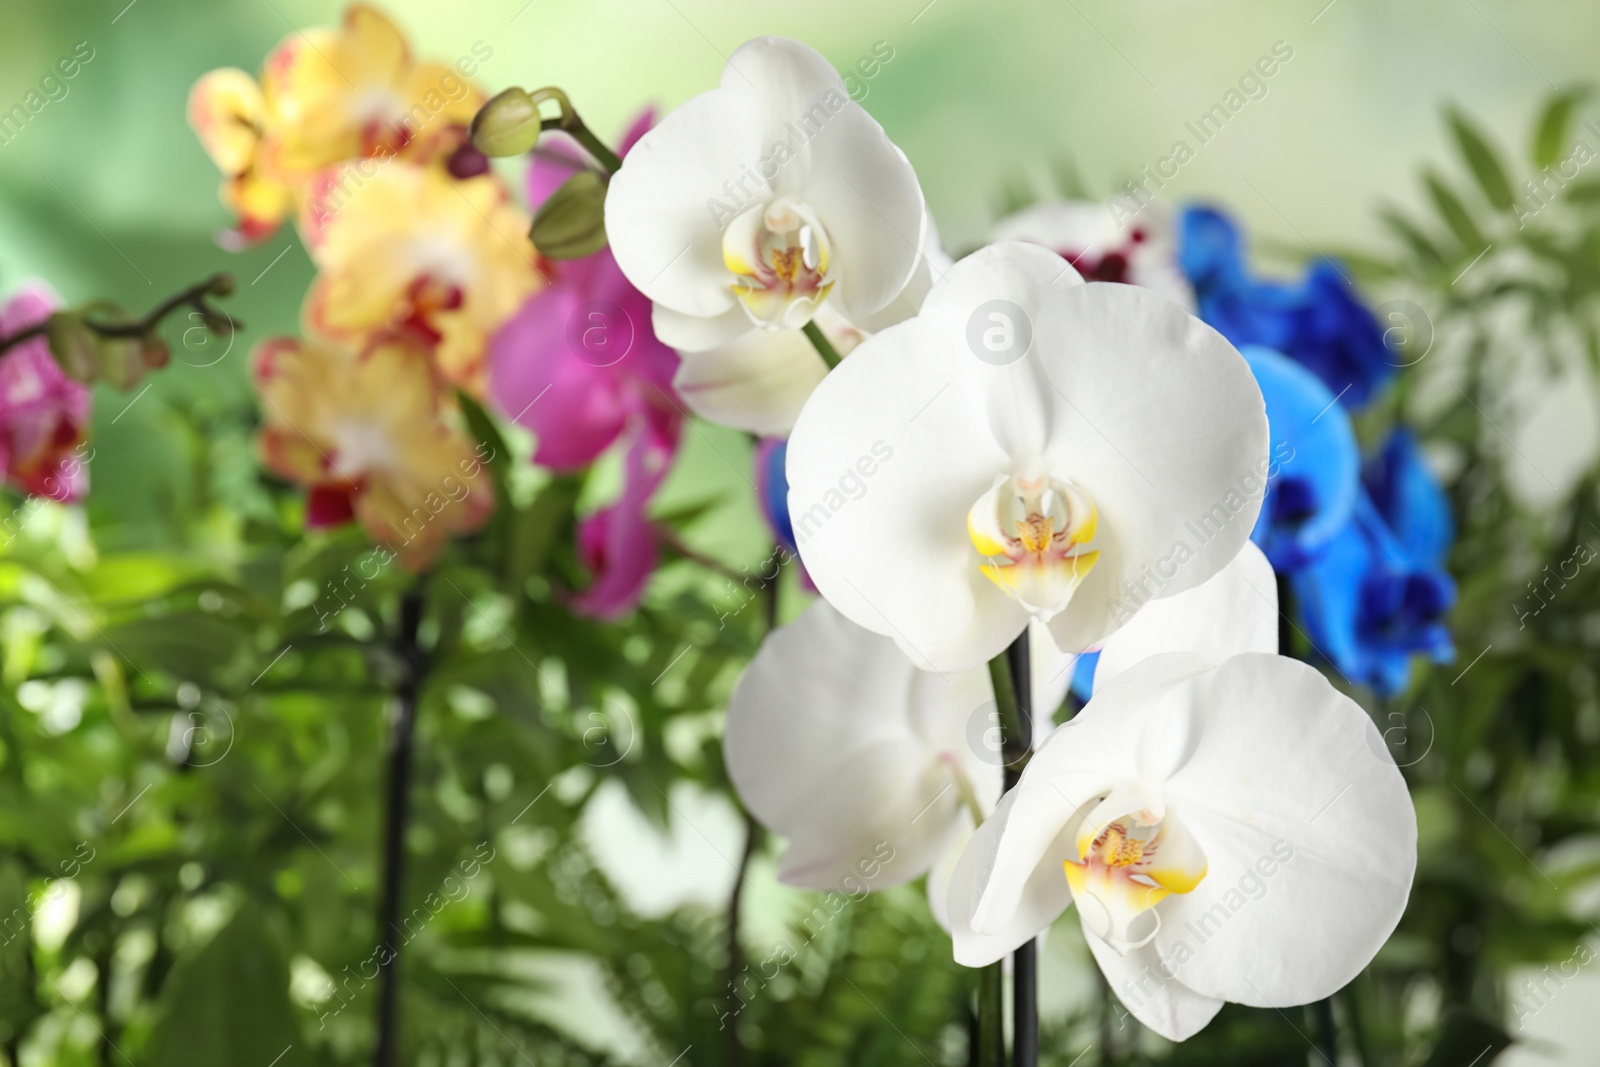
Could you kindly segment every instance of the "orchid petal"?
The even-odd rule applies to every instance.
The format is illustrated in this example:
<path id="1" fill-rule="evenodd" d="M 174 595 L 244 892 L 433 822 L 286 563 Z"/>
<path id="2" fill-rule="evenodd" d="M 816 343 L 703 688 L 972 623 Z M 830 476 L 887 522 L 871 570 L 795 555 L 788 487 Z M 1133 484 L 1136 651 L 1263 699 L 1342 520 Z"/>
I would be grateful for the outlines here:
<path id="1" fill-rule="evenodd" d="M 954 824 L 965 817 L 957 771 L 968 780 L 980 804 L 992 804 L 1000 789 L 999 769 L 968 741 L 970 723 L 990 701 L 987 676 L 977 672 L 948 682 L 917 670 L 887 639 L 865 632 L 820 600 L 793 622 L 773 631 L 747 669 L 730 700 L 724 750 L 730 777 L 748 809 L 768 827 L 790 839 L 779 873 L 787 883 L 836 889 L 845 877 L 865 878 L 862 864 L 876 858 L 883 867 L 870 881 L 872 889 L 898 885 L 925 873 L 948 847 Z"/>
<path id="2" fill-rule="evenodd" d="M 1104 642 L 1094 680 L 1097 687 L 1150 656 L 1170 652 L 1192 652 L 1217 665 L 1236 654 L 1246 652 L 1276 653 L 1278 649 L 1278 608 L 1275 575 L 1263 552 L 1251 542 L 1244 543 L 1235 559 L 1216 575 L 1195 589 L 1144 605 L 1133 618 Z"/>

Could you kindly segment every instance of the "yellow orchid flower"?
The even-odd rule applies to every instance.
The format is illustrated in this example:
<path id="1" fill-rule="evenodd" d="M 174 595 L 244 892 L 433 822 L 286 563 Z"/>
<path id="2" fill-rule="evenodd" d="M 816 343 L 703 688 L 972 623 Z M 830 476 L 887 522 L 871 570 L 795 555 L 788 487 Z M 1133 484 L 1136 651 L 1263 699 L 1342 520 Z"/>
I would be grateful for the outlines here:
<path id="1" fill-rule="evenodd" d="M 293 211 L 315 175 L 329 167 L 355 159 L 426 161 L 440 157 L 465 144 L 465 130 L 485 97 L 466 78 L 484 56 L 477 48 L 454 66 L 414 60 L 402 33 L 386 16 L 365 4 L 348 6 L 339 29 L 312 28 L 292 34 L 266 58 L 259 81 L 241 69 L 225 68 L 206 73 L 191 90 L 188 116 L 206 151 L 225 175 L 221 199 L 240 217 L 236 238 L 249 242 L 269 235 Z"/>
<path id="2" fill-rule="evenodd" d="M 261 344 L 254 354 L 254 380 L 265 411 L 260 447 L 265 465 L 280 476 L 308 486 L 307 527 L 326 527 L 357 519 L 374 541 L 392 549 L 406 567 L 422 568 L 452 536 L 477 529 L 493 508 L 494 499 L 485 464 L 494 457 L 464 432 L 431 367 L 428 353 L 402 338 L 384 336 L 360 352 L 316 341 L 277 337 Z"/>
<path id="3" fill-rule="evenodd" d="M 538 287 L 536 256 L 527 235 L 529 221 L 494 175 L 457 181 L 443 170 L 396 161 L 380 165 L 354 164 L 326 173 L 311 190 L 302 219 L 302 231 L 320 273 L 307 297 L 304 316 L 310 331 L 354 345 L 376 331 L 401 331 L 433 349 L 435 366 L 446 380 L 480 396 L 485 380 L 486 341 Z"/>

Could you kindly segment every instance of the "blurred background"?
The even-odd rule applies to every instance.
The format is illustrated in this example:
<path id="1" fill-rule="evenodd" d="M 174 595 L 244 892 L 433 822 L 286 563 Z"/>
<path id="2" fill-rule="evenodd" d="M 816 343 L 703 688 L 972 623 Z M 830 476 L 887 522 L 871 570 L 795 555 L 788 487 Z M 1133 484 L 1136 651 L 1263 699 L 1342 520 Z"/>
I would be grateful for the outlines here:
<path id="1" fill-rule="evenodd" d="M 1546 100 L 1597 75 L 1600 6 L 1554 0 L 1199 2 L 903 0 L 728 3 L 709 0 L 385 0 L 418 53 L 447 62 L 487 43 L 479 86 L 562 85 L 596 131 L 610 138 L 647 102 L 667 108 L 716 83 L 727 55 L 748 37 L 775 32 L 805 40 L 843 69 L 886 42 L 893 55 L 856 95 L 913 161 L 948 247 L 970 248 L 1015 201 L 1053 194 L 1064 168 L 1098 199 L 1150 167 L 1263 56 L 1286 46 L 1292 58 L 1159 192 L 1165 202 L 1218 201 L 1242 221 L 1262 262 L 1288 269 L 1314 253 L 1363 253 L 1388 268 L 1369 272 L 1373 301 L 1425 289 L 1382 211 L 1431 212 L 1423 167 L 1464 174 L 1443 115 L 1448 104 L 1471 116 L 1507 158 L 1523 159 Z M 167 1037 L 180 1018 L 200 1030 L 257 996 L 251 978 L 183 962 L 250 895 L 300 902 L 262 919 L 292 986 L 282 1013 L 216 1032 L 231 1062 L 268 1064 L 288 1033 L 284 1064 L 361 1062 L 371 995 L 323 1026 L 329 982 L 361 956 L 362 900 L 374 881 L 381 726 L 370 691 L 340 698 L 337 669 L 317 676 L 318 694 L 282 697 L 248 759 L 232 756 L 229 785 L 150 773 L 111 699 L 23 687 L 62 668 L 33 656 L 50 631 L 9 614 L 0 630 L 10 714 L 41 725 L 2 738 L 4 892 L 27 895 L 80 837 L 111 832 L 94 872 L 110 879 L 42 912 L 39 952 L 0 967 L 43 969 L 55 994 L 0 1004 L 0 1047 L 27 1063 L 215 1062 Z M 189 86 L 219 65 L 252 69 L 296 27 L 336 24 L 343 5 L 324 0 L 100 0 L 76 4 L 11 2 L 0 38 L 0 113 L 26 97 L 58 60 L 86 46 L 67 91 L 0 138 L 0 289 L 42 277 L 73 303 L 104 296 L 137 310 L 211 271 L 232 271 L 239 287 L 228 306 L 248 330 L 203 352 L 182 350 L 144 395 L 97 391 L 87 520 L 62 513 L 30 528 L 33 549 L 144 560 L 85 593 L 120 603 L 166 598 L 244 542 L 236 527 L 275 508 L 256 480 L 248 348 L 265 335 L 296 332 L 313 265 L 288 230 L 240 254 L 219 249 L 218 175 L 184 119 Z M 472 849 L 438 842 L 479 817 L 501 826 L 550 778 L 575 802 L 569 815 L 497 845 L 529 862 L 576 839 L 605 883 L 573 891 L 614 910 L 610 922 L 505 877 L 494 890 L 587 933 L 555 952 L 525 923 L 526 955 L 488 967 L 481 956 L 510 942 L 482 900 L 441 924 L 433 964 L 418 964 L 410 1025 L 437 1042 L 418 1063 L 514 1063 L 449 992 L 450 977 L 548 1062 L 661 1063 L 677 997 L 717 985 L 713 958 L 639 946 L 716 940 L 746 830 L 709 748 L 719 695 L 756 638 L 715 632 L 717 606 L 701 604 L 689 646 L 726 644 L 726 658 L 705 657 L 651 733 L 665 763 L 624 786 L 554 772 L 607 763 L 580 723 L 556 741 L 484 734 L 471 697 L 450 698 L 451 726 L 425 727 L 419 848 L 442 871 Z M 1446 855 L 1436 903 L 1495 879 L 1457 925 L 1396 939 L 1392 1004 L 1369 1021 L 1395 1035 L 1380 1063 L 1476 1064 L 1437 1038 L 1450 1005 L 1508 1006 L 1516 990 L 1581 950 L 1600 952 L 1595 856 L 1593 601 L 1578 593 L 1564 638 L 1576 653 L 1535 693 L 1514 664 L 1468 708 L 1436 783 L 1464 784 L 1497 819 L 1469 832 L 1460 803 L 1418 804 Z M 1527 525 L 1558 541 L 1594 514 L 1595 389 L 1582 339 L 1550 347 L 1482 327 L 1502 364 L 1490 453 Z M 754 566 L 765 545 L 759 514 L 725 456 L 749 454 L 744 436 L 710 427 L 689 435 L 659 508 L 699 509 L 683 535 L 698 551 Z M 1493 1062 L 1519 1066 L 1595 1063 L 1600 970 L 1582 965 L 1514 1034 L 1518 1043 Z M 1099 981 L 1069 930 L 1046 953 L 1046 1014 L 1064 1035 L 1095 1032 Z M 865 955 L 943 951 L 937 932 L 892 901 L 858 920 Z M 1460 640 L 1463 663 L 1516 618 L 1509 593 L 1560 551 L 1520 542 L 1525 564 L 1469 606 L 1484 622 Z M 804 896 L 775 886 L 770 848 L 757 855 L 747 903 L 748 944 L 773 944 Z M 768 1023 L 758 1062 L 787 1062 L 781 1035 L 826 1025 L 859 1036 L 880 1023 L 811 989 L 812 1014 Z M 200 642 L 202 627 L 150 636 L 127 656 L 229 658 L 233 650 Z M 680 568 L 664 572 L 650 603 L 665 612 L 709 588 Z M 678 646 L 679 633 L 645 629 L 635 667 L 647 682 Z M 896 1019 L 934 1051 L 961 1042 L 908 1000 Z M 147 783 L 158 808 L 129 837 L 106 821 Z M 861 1037 L 806 1062 L 900 1062 Z M 1305 1063 L 1306 1050 L 1268 1035 L 1247 1062 Z M 130 714 L 187 707 L 176 683 L 171 696 L 129 701 Z M 1519 752 L 1516 775 L 1480 766 L 1495 749 Z M 98 1015 L 117 1019 L 129 1055 L 108 1047 Z M 1127 1063 L 1178 1055 L 1126 1044 Z M 244 683 L 272 656 L 252 645 Z M 1506 742 L 1517 714 L 1545 717 Z M 1592 304 L 1560 309 L 1592 329 Z M 6 603 L 27 598 L 7 570 Z M 1600 113 L 1584 100 L 1572 128 Z M 306 844 L 333 856 L 334 877 Z"/>

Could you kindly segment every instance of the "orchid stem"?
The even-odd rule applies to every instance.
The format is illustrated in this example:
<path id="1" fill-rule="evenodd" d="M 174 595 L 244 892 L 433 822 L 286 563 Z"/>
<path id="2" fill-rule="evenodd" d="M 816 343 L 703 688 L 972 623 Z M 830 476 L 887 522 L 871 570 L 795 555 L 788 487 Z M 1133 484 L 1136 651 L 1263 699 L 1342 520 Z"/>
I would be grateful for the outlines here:
<path id="1" fill-rule="evenodd" d="M 977 1062 L 980 1067 L 1003 1067 L 1005 1058 L 1004 1037 L 1002 1022 L 1003 998 L 1003 965 L 999 960 L 979 970 L 978 1009 L 978 1051 Z"/>
<path id="2" fill-rule="evenodd" d="M 738 975 L 743 968 L 743 956 L 739 930 L 743 890 L 750 862 L 760 843 L 763 828 L 751 813 L 744 811 L 746 840 L 736 874 L 736 880 L 729 899 L 727 927 L 727 971 L 728 1013 L 734 1020 L 728 1027 L 728 1064 L 732 1067 L 742 1067 L 745 1060 L 742 1042 L 738 1032 L 737 1017 L 744 1004 L 737 990 Z M 763 622 L 765 630 L 770 633 L 777 626 L 780 606 L 781 574 L 775 573 L 772 578 L 763 583 L 766 600 Z"/>
<path id="3" fill-rule="evenodd" d="M 1025 628 L 1003 654 L 990 661 L 989 668 L 1002 731 L 1003 786 L 1006 792 L 1015 787 L 1032 751 L 1032 703 L 1028 632 Z M 1037 1067 L 1039 1051 L 1037 992 L 1037 942 L 1031 938 L 1013 953 L 1013 1024 L 1012 1067 Z"/>
<path id="4" fill-rule="evenodd" d="M 840 363 L 842 358 L 814 320 L 807 321 L 802 330 L 816 351 L 830 369 L 837 367 Z"/>
<path id="5" fill-rule="evenodd" d="M 168 297 L 139 319 L 123 322 L 98 322 L 88 316 L 84 317 L 84 326 L 103 338 L 127 338 L 142 337 L 148 334 L 175 310 L 187 306 L 208 317 L 220 315 L 233 320 L 207 303 L 207 298 L 213 296 L 226 296 L 233 291 L 233 277 L 226 273 L 217 273 Z M 42 322 L 0 338 L 0 353 L 18 344 L 35 338 L 48 336 L 48 322 Z M 235 329 L 240 324 L 233 322 Z"/>
<path id="6" fill-rule="evenodd" d="M 1333 1009 L 1333 1002 L 1331 996 L 1315 1002 L 1310 1006 L 1315 1023 L 1319 1048 L 1322 1058 L 1332 1065 L 1339 1063 L 1338 1034 Z"/>
<path id="7" fill-rule="evenodd" d="M 406 830 L 409 814 L 409 797 L 413 770 L 414 736 L 419 689 L 426 671 L 426 659 L 418 640 L 423 604 L 421 580 L 402 596 L 394 650 L 401 663 L 401 675 L 396 690 L 396 710 L 390 747 L 379 930 L 389 948 L 387 959 L 379 955 L 379 991 L 375 1067 L 395 1067 L 399 1062 L 399 986 L 400 916 L 403 905 Z"/>
<path id="8" fill-rule="evenodd" d="M 560 129 L 575 139 L 611 174 L 617 173 L 623 164 L 621 158 L 607 146 L 588 128 L 564 91 L 552 85 L 535 91 L 530 95 L 536 106 L 547 100 L 555 100 L 560 110 L 559 117 L 542 119 L 541 129 Z"/>

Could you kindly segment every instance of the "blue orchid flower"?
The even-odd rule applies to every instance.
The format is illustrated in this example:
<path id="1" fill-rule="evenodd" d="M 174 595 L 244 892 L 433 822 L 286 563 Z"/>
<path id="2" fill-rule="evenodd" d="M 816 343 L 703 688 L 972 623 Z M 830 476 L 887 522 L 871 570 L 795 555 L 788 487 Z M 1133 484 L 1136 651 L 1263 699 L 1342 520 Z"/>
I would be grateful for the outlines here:
<path id="1" fill-rule="evenodd" d="M 787 506 L 788 486 L 785 469 L 787 440 L 778 438 L 765 438 L 758 443 L 755 455 L 755 472 L 758 502 L 767 525 L 776 542 L 794 556 L 798 554 L 795 534 Z"/>
<path id="2" fill-rule="evenodd" d="M 1395 372 L 1398 365 L 1385 343 L 1384 332 L 1374 314 L 1364 306 L 1332 261 L 1313 263 L 1302 282 L 1274 282 L 1252 277 L 1245 263 L 1239 234 L 1232 220 L 1216 209 L 1201 207 L 1185 210 L 1179 225 L 1179 263 L 1194 289 L 1199 316 L 1237 346 L 1261 345 L 1277 350 L 1311 371 L 1350 406 L 1361 407 Z"/>
<path id="3" fill-rule="evenodd" d="M 1355 508 L 1361 479 L 1360 452 L 1348 415 L 1324 383 L 1305 368 L 1270 349 L 1249 344 L 1241 349 L 1263 394 L 1269 425 L 1271 464 L 1265 497 L 1252 537 L 1277 571 L 1292 571 L 1309 563 L 1348 525 Z"/>
<path id="4" fill-rule="evenodd" d="M 1439 663 L 1454 659 L 1454 645 L 1444 619 L 1456 600 L 1456 586 L 1442 565 L 1454 534 L 1445 494 L 1423 464 L 1415 439 L 1406 431 L 1398 430 L 1366 471 L 1351 522 L 1318 558 L 1290 576 L 1295 604 L 1316 650 L 1350 680 L 1367 685 L 1385 696 L 1403 691 L 1409 679 L 1412 657 L 1419 654 Z"/>
<path id="5" fill-rule="evenodd" d="M 761 512 L 774 541 L 797 563 L 800 586 L 810 592 L 816 592 L 815 586 L 803 565 L 799 563 L 799 555 L 795 533 L 787 502 L 789 489 L 786 474 L 787 439 L 765 437 L 757 445 L 754 458 L 756 493 Z"/>

